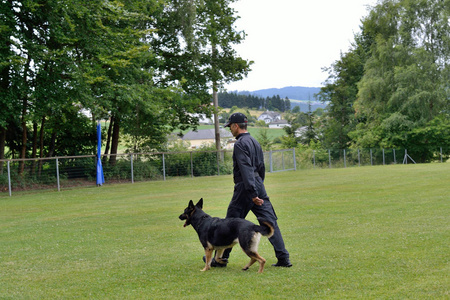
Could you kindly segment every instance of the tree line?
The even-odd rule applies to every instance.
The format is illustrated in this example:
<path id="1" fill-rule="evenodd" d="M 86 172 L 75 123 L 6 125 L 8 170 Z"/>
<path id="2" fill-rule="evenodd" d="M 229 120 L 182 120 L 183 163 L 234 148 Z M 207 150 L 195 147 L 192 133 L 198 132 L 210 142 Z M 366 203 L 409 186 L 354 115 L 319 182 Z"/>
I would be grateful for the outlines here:
<path id="1" fill-rule="evenodd" d="M 326 112 L 322 117 L 314 119 L 314 143 L 328 149 L 365 148 L 401 148 L 413 153 L 418 161 L 429 161 L 441 146 L 450 155 L 450 22 L 450 2 L 439 0 L 386 0 L 378 2 L 362 20 L 359 33 L 355 34 L 351 48 L 327 69 L 329 76 L 324 86 L 318 94 L 320 100 L 329 102 Z"/>
<path id="2" fill-rule="evenodd" d="M 214 82 L 219 88 L 225 83 L 242 78 L 250 69 L 251 62 L 238 56 L 231 46 L 241 43 L 245 36 L 244 31 L 238 31 L 234 23 L 238 16 L 229 5 L 237 0 L 181 0 L 161 1 L 157 0 L 97 1 L 71 0 L 13 0 L 0 3 L 0 158 L 30 158 L 70 155 L 95 154 L 95 120 L 110 120 L 106 135 L 106 154 L 116 154 L 120 140 L 135 151 L 149 151 L 162 148 L 169 132 L 197 126 L 198 121 L 192 113 L 212 113 L 210 90 Z M 93 117 L 88 117 L 80 111 L 88 111 Z M 116 157 L 110 156 L 113 164 Z"/>
<path id="3" fill-rule="evenodd" d="M 284 100 L 278 95 L 273 96 L 264 98 L 248 94 L 239 94 L 235 92 L 220 92 L 218 95 L 219 106 L 226 108 L 230 108 L 234 106 L 245 108 L 243 107 L 251 108 L 269 110 L 277 110 L 283 112 L 290 110 L 291 105 L 288 96 Z"/>
<path id="4" fill-rule="evenodd" d="M 125 1 L 43 0 L 12 0 L 0 2 L 0 158 L 29 158 L 89 154 L 95 154 L 95 120 L 109 120 L 106 132 L 105 154 L 117 154 L 119 141 L 132 151 L 163 150 L 167 136 L 173 131 L 197 127 L 196 113 L 212 114 L 211 88 L 220 88 L 226 83 L 243 78 L 250 70 L 251 62 L 238 56 L 232 46 L 243 41 L 246 33 L 237 30 L 234 24 L 238 17 L 230 5 L 237 0 L 129 0 Z M 450 23 L 450 2 L 441 0 L 382 0 L 377 3 L 361 21 L 361 31 L 356 34 L 350 49 L 327 69 L 329 77 L 317 96 L 329 105 L 322 116 L 311 112 L 297 116 L 295 111 L 287 117 L 291 123 L 308 127 L 307 139 L 299 140 L 294 130 L 288 131 L 287 143 L 301 143 L 330 149 L 359 148 L 407 148 L 428 161 L 433 153 L 422 149 L 450 147 Z M 235 105 L 288 111 L 290 107 L 289 99 L 248 97 L 230 94 L 219 95 L 220 106 L 227 107 Z M 81 111 L 88 111 L 92 116 L 87 116 Z M 114 164 L 115 155 L 109 161 Z"/>

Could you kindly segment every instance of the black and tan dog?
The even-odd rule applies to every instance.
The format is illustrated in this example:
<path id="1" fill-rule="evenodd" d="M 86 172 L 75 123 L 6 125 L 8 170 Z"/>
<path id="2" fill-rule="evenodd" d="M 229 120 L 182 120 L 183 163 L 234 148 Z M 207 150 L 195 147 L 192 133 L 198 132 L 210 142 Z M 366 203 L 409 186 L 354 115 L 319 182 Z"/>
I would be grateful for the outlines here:
<path id="1" fill-rule="evenodd" d="M 251 265 L 258 260 L 259 264 L 259 273 L 263 272 L 264 267 L 266 260 L 257 253 L 261 235 L 267 236 L 269 239 L 274 233 L 273 223 L 263 220 L 258 220 L 261 225 L 256 225 L 248 220 L 237 218 L 231 218 L 223 219 L 211 216 L 207 214 L 202 210 L 203 204 L 203 199 L 200 199 L 196 205 L 190 200 L 189 205 L 179 217 L 182 220 L 186 220 L 184 227 L 192 225 L 199 237 L 201 243 L 205 250 L 205 258 L 206 266 L 200 271 L 206 271 L 210 269 L 211 265 L 213 251 L 216 250 L 216 255 L 215 259 L 218 263 L 222 262 L 221 258 L 225 249 L 233 247 L 237 243 L 239 243 L 243 251 L 249 256 L 251 260 L 242 270 L 248 270 Z"/>

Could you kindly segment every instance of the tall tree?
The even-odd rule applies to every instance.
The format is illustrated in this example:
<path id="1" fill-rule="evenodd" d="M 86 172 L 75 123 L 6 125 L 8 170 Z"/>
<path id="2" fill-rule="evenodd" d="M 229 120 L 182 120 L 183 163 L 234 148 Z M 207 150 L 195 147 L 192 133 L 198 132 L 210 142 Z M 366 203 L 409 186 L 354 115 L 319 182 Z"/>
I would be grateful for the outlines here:
<path id="1" fill-rule="evenodd" d="M 386 0 L 375 7 L 363 22 L 364 30 L 374 39 L 370 49 L 370 57 L 365 65 L 365 73 L 359 84 L 359 92 L 358 99 L 355 105 L 358 117 L 367 120 L 354 135 L 356 144 L 363 146 L 378 145 L 388 147 L 404 147 L 411 142 L 412 135 L 407 134 L 412 130 L 422 127 L 449 108 L 449 101 L 448 80 L 450 56 L 450 25 L 448 21 L 450 17 L 450 2 L 438 0 L 414 0 L 410 1 L 402 0 Z M 399 135 L 404 138 L 398 140 Z"/>
<path id="2" fill-rule="evenodd" d="M 364 65 L 367 55 L 367 45 L 369 42 L 366 35 L 363 33 L 355 35 L 355 41 L 350 50 L 346 53 L 341 54 L 340 60 L 336 61 L 331 67 L 327 69 L 329 76 L 325 85 L 318 94 L 320 100 L 328 103 L 326 115 L 322 118 L 324 127 L 322 128 L 323 134 L 323 145 L 328 148 L 340 149 L 344 149 L 350 146 L 351 140 L 348 133 L 354 130 L 357 123 L 354 116 L 355 112 L 354 104 L 357 98 L 358 92 L 358 84 L 364 73 Z"/>

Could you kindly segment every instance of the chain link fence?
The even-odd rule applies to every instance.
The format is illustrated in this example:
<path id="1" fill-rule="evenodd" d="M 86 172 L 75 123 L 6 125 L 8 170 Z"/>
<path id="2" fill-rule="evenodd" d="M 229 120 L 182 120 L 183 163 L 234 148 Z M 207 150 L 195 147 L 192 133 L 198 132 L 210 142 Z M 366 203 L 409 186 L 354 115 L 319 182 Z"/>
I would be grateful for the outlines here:
<path id="1" fill-rule="evenodd" d="M 174 177 L 193 177 L 232 174 L 233 167 L 232 156 L 232 151 L 192 151 L 188 152 L 142 153 L 108 155 L 101 155 L 105 183 L 117 183 L 158 180 L 164 180 Z M 52 158 L 22 159 L 0 160 L 0 194 L 8 192 L 11 197 L 12 191 L 50 189 L 72 188 L 79 186 L 96 186 L 97 156 L 90 155 L 88 156 L 56 157 Z M 266 171 L 275 172 L 296 169 L 295 149 L 265 152 L 264 157 L 266 165 L 271 168 Z"/>
<path id="2" fill-rule="evenodd" d="M 307 149 L 301 152 L 296 155 L 297 163 L 300 169 L 323 168 L 342 168 L 360 166 L 366 166 L 383 165 L 416 163 L 416 160 L 421 162 L 422 158 L 417 154 L 410 154 L 407 149 L 380 149 L 351 149 L 329 150 L 315 150 Z M 446 162 L 450 156 L 450 149 L 441 147 L 435 151 L 432 151 L 432 157 L 428 161 L 439 162 Z"/>
<path id="3" fill-rule="evenodd" d="M 188 151 L 184 152 L 142 153 L 107 155 L 101 155 L 105 183 L 133 183 L 138 181 L 164 180 L 174 177 L 193 177 L 232 174 L 232 151 Z M 79 186 L 96 186 L 97 156 L 89 155 L 87 156 L 59 157 L 36 159 L 22 159 L 0 160 L 0 194 L 11 195 L 12 191 L 29 190 L 71 188 Z M 266 172 L 276 172 L 301 169 L 324 168 L 341 168 L 363 166 L 415 163 L 416 158 L 409 156 L 407 149 L 380 149 L 306 150 L 286 149 L 264 152 L 264 158 L 266 166 Z M 435 152 L 433 161 L 440 162 L 446 162 L 450 155 L 450 149 L 439 148 Z"/>

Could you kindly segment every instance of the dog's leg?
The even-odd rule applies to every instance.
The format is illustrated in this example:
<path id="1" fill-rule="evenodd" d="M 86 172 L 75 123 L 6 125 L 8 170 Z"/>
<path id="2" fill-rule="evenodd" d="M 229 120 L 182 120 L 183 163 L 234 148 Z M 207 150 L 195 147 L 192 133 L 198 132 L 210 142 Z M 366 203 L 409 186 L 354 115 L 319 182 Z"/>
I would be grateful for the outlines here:
<path id="1" fill-rule="evenodd" d="M 218 249 L 220 250 L 216 250 L 215 261 L 222 264 L 223 263 L 222 258 L 223 254 L 225 250 L 226 249 Z"/>
<path id="2" fill-rule="evenodd" d="M 257 253 L 256 252 L 257 258 L 257 259 L 260 265 L 259 268 L 258 273 L 262 273 L 263 272 L 266 261 L 266 260 Z"/>
<path id="3" fill-rule="evenodd" d="M 241 270 L 247 271 L 251 265 L 253 265 L 256 261 L 256 259 L 252 257 L 249 258 L 251 258 L 250 262 Z"/>
<path id="4" fill-rule="evenodd" d="M 258 273 L 262 273 L 266 262 L 266 260 L 257 253 L 255 252 L 246 252 L 246 253 L 251 259 L 249 263 L 242 269 L 244 270 L 248 270 L 250 266 L 254 264 L 257 260 L 260 266 L 259 267 Z"/>
<path id="5" fill-rule="evenodd" d="M 212 258 L 213 249 L 205 248 L 205 264 L 206 262 L 204 269 L 200 270 L 202 271 L 206 271 L 210 269 L 211 268 L 211 264 Z"/>

